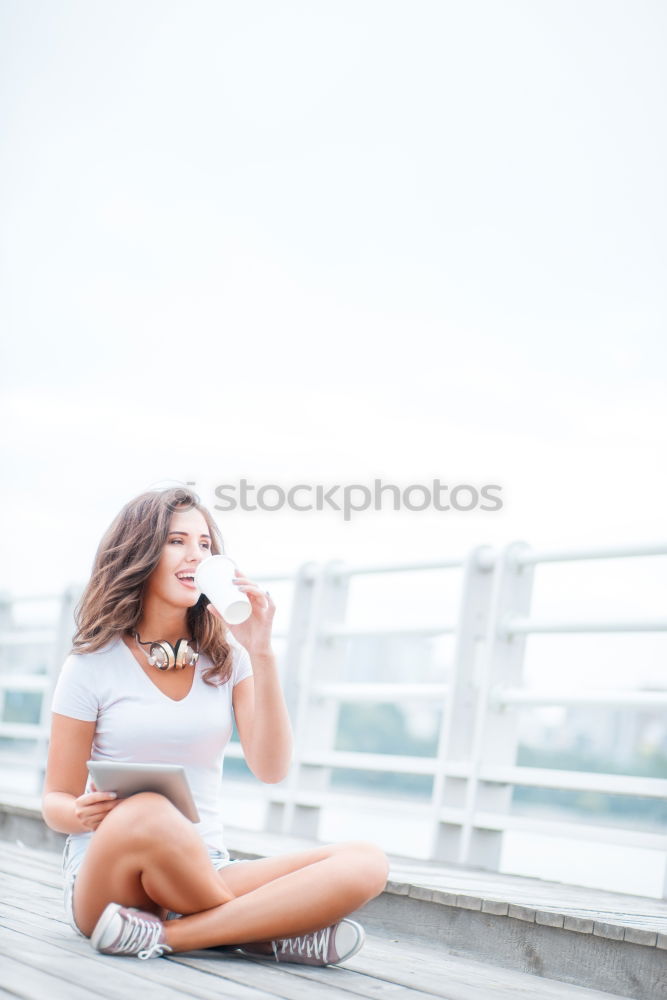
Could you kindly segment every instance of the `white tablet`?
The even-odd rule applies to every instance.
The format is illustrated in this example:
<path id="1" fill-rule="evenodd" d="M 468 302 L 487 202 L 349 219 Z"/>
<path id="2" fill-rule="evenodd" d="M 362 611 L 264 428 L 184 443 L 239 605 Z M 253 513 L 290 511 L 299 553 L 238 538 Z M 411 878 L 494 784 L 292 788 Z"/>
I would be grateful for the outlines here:
<path id="1" fill-rule="evenodd" d="M 192 794 L 183 765 L 161 764 L 129 763 L 89 760 L 86 765 L 98 791 L 115 791 L 119 798 L 125 798 L 137 793 L 147 791 L 159 792 L 167 798 L 189 819 L 196 824 L 201 821 Z"/>

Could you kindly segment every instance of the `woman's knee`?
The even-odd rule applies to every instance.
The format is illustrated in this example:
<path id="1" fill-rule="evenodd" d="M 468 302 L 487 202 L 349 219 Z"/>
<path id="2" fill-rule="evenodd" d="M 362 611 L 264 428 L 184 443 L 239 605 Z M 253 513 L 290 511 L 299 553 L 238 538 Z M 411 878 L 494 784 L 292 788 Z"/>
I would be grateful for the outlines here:
<path id="1" fill-rule="evenodd" d="M 389 871 L 388 859 L 384 851 L 377 845 L 371 842 L 363 841 L 351 841 L 340 846 L 347 852 L 350 869 L 350 874 L 354 877 L 356 885 L 363 890 L 368 899 L 373 898 L 381 893 L 385 888 Z"/>
<path id="2" fill-rule="evenodd" d="M 122 800 L 105 818 L 100 827 L 106 827 L 106 833 L 116 832 L 118 828 L 122 828 L 124 839 L 128 838 L 152 846 L 164 839 L 166 834 L 190 826 L 180 812 L 164 795 L 154 792 L 141 792 Z"/>

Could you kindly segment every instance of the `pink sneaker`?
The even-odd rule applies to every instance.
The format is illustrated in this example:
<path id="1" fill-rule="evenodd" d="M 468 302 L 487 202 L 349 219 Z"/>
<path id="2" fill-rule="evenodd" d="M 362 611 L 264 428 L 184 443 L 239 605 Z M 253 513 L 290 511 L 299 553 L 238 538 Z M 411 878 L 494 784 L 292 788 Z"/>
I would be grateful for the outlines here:
<path id="1" fill-rule="evenodd" d="M 345 917 L 340 921 L 324 929 L 301 936 L 274 940 L 270 942 L 271 952 L 254 944 L 247 944 L 237 949 L 244 955 L 262 958 L 275 958 L 275 962 L 304 964 L 322 966 L 342 963 L 358 952 L 364 944 L 366 934 L 360 924 Z"/>
<path id="2" fill-rule="evenodd" d="M 109 903 L 99 918 L 90 938 L 92 947 L 102 953 L 116 955 L 134 955 L 143 960 L 153 957 L 161 957 L 163 953 L 174 951 L 166 942 L 163 925 L 159 918 L 154 914 L 131 907 L 125 907 L 116 903 Z"/>

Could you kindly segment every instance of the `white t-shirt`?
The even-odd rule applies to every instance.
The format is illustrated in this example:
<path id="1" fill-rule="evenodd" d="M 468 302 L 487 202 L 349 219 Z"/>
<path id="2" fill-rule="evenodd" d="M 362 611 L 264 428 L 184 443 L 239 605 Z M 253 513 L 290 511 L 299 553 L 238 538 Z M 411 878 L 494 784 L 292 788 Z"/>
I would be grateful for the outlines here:
<path id="1" fill-rule="evenodd" d="M 202 652 L 195 667 L 192 688 L 184 699 L 177 701 L 164 694 L 148 677 L 122 639 L 118 638 L 96 652 L 69 655 L 65 660 L 55 687 L 51 707 L 53 712 L 81 720 L 97 722 L 90 759 L 148 763 L 176 763 L 184 766 L 201 821 L 193 825 L 207 845 L 225 852 L 221 794 L 221 782 L 224 751 L 232 733 L 232 687 L 252 674 L 250 658 L 244 647 L 233 645 L 233 672 L 226 684 L 213 686 L 203 681 L 202 672 L 212 667 L 212 660 Z M 92 831 L 69 836 L 78 855 L 92 838 Z M 92 781 L 89 774 L 85 791 L 92 791 Z"/>

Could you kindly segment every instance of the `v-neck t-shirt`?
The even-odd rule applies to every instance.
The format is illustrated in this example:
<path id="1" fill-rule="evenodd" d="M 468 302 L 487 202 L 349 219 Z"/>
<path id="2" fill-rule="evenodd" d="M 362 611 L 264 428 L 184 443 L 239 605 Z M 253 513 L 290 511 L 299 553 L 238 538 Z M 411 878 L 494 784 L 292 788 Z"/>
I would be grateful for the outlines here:
<path id="1" fill-rule="evenodd" d="M 98 651 L 80 654 L 70 654 L 65 660 L 54 689 L 51 706 L 52 712 L 96 724 L 90 760 L 147 763 L 171 763 L 183 765 L 201 821 L 193 825 L 208 846 L 225 852 L 221 789 L 224 752 L 232 732 L 232 690 L 235 685 L 252 674 L 251 659 L 243 646 L 232 646 L 233 668 L 227 683 L 214 686 L 203 681 L 202 674 L 214 664 L 206 654 L 200 652 L 189 693 L 181 700 L 174 700 L 159 689 L 142 668 L 122 639 L 118 637 Z M 76 850 L 84 850 L 92 836 L 92 831 L 69 835 Z M 92 778 L 88 775 L 85 792 L 92 791 Z"/>

